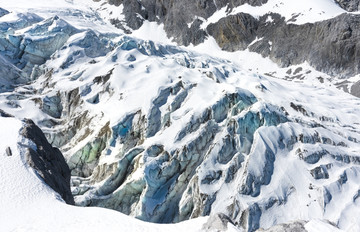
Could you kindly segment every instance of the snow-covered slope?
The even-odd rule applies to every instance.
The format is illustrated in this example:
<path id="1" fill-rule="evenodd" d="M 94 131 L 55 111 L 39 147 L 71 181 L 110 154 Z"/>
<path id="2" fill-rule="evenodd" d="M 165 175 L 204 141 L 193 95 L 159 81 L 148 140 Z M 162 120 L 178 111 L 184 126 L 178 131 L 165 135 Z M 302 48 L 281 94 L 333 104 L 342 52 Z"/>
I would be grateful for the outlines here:
<path id="1" fill-rule="evenodd" d="M 284 17 L 287 22 L 296 24 L 313 23 L 319 21 L 326 20 L 337 16 L 341 14 L 347 12 L 342 9 L 332 0 L 319 0 L 315 2 L 310 0 L 305 0 L 300 2 L 296 2 L 289 0 L 268 0 L 266 3 L 260 6 L 253 6 L 246 4 L 236 7 L 229 12 L 228 7 L 224 7 L 220 10 L 216 12 L 205 21 L 200 27 L 205 28 L 211 23 L 215 23 L 221 19 L 230 15 L 235 15 L 239 13 L 247 13 L 255 17 L 259 18 L 269 13 L 277 13 Z M 271 16 L 269 20 L 271 21 Z"/>
<path id="2" fill-rule="evenodd" d="M 80 208 L 63 204 L 50 188 L 40 181 L 26 165 L 21 150 L 16 144 L 22 137 L 17 134 L 22 124 L 14 119 L 2 119 L 1 126 L 7 131 L 14 127 L 13 134 L 1 142 L 2 150 L 12 146 L 13 159 L 2 155 L 4 160 L 2 186 L 6 186 L 3 199 L 10 197 L 16 201 L 17 208 L 4 201 L 0 210 L 12 212 L 4 220 L 5 230 L 58 227 L 60 231 L 86 227 L 95 231 L 105 228 L 133 230 L 191 230 L 228 228 L 243 231 L 253 231 L 260 228 L 278 230 L 289 227 L 298 227 L 304 230 L 315 231 L 320 229 L 358 231 L 360 157 L 358 153 L 360 146 L 360 99 L 338 89 L 331 76 L 316 71 L 307 64 L 280 69 L 269 60 L 248 51 L 234 53 L 222 52 L 212 39 L 194 48 L 184 48 L 127 36 L 104 21 L 83 0 L 78 3 L 58 0 L 52 4 L 35 1 L 33 8 L 13 2 L 2 5 L 7 11 L 0 19 L 0 55 L 6 68 L 14 71 L 11 78 L 0 76 L 4 84 L 0 98 L 0 109 L 18 118 L 30 117 L 44 132 L 52 145 L 60 148 L 66 159 L 73 175 L 71 182 L 76 205 L 97 206 L 113 209 L 146 221 L 157 222 L 178 222 L 193 218 L 198 219 L 173 225 L 155 225 L 137 221 L 114 211 L 96 208 Z M 12 219 L 24 204 L 28 206 L 23 211 L 20 223 L 15 223 Z M 24 182 L 12 183 L 18 176 L 24 176 Z M 27 196 L 24 192 L 32 190 L 42 193 Z M 57 227 L 53 218 L 64 219 Z M 146 34 L 138 32 L 138 36 L 146 38 Z"/>
<path id="3" fill-rule="evenodd" d="M 0 227 L 1 231 L 87 231 L 118 231 L 119 227 L 123 231 L 152 231 L 156 232 L 165 231 L 201 231 L 203 224 L 206 223 L 207 218 L 201 218 L 173 225 L 158 225 L 144 222 L 129 217 L 115 211 L 99 208 L 84 208 L 66 205 L 61 196 L 48 186 L 29 165 L 27 158 L 27 148 L 38 149 L 32 140 L 25 137 L 20 133 L 27 124 L 15 118 L 0 117 L 0 123 L 1 127 L 0 136 L 1 141 L 0 146 L 1 153 L 0 158 L 0 171 L 1 177 L 0 182 L 1 186 L 0 195 Z M 232 227 L 229 231 L 236 231 Z"/>
<path id="4" fill-rule="evenodd" d="M 293 65 L 301 65 L 307 63 L 317 70 L 328 74 L 334 78 L 333 84 L 338 83 L 342 87 L 343 79 L 353 78 L 345 86 L 348 91 L 358 97 L 359 75 L 359 66 L 357 62 L 359 55 L 357 51 L 360 45 L 358 42 L 360 17 L 357 11 L 359 0 L 343 1 L 325 0 L 296 2 L 288 0 L 245 0 L 231 1 L 227 0 L 217 1 L 189 1 L 185 0 L 177 1 L 172 4 L 167 2 L 157 3 L 151 0 L 146 0 L 135 2 L 130 1 L 106 0 L 95 3 L 93 7 L 105 18 L 126 32 L 137 36 L 155 39 L 168 40 L 186 46 L 208 44 L 214 40 L 221 49 L 228 51 L 248 50 L 269 58 L 280 66 L 288 69 Z M 276 72 L 276 68 L 271 71 Z"/>

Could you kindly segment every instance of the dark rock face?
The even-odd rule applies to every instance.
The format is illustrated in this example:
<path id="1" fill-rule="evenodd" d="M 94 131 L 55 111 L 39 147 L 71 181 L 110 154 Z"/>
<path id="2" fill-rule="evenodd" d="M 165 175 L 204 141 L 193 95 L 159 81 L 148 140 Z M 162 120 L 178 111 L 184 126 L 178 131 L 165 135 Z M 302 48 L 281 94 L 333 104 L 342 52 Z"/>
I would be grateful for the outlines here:
<path id="1" fill-rule="evenodd" d="M 351 94 L 357 97 L 360 97 L 360 81 L 356 82 L 351 88 Z"/>
<path id="2" fill-rule="evenodd" d="M 9 13 L 10 12 L 0 7 L 0 17 L 1 17 Z"/>
<path id="3" fill-rule="evenodd" d="M 360 0 L 335 0 L 335 2 L 337 2 L 340 6 L 341 7 L 346 10 L 350 12 L 358 11 L 360 7 Z"/>
<path id="4" fill-rule="evenodd" d="M 215 39 L 221 48 L 228 51 L 243 50 L 251 43 L 249 50 L 260 54 L 265 57 L 269 57 L 283 68 L 292 65 L 300 64 L 306 61 L 312 66 L 318 70 L 333 75 L 337 75 L 344 77 L 356 74 L 360 72 L 360 64 L 357 62 L 360 57 L 360 41 L 357 39 L 360 34 L 360 17 L 352 15 L 344 14 L 332 19 L 312 24 L 309 23 L 300 25 L 291 24 L 287 24 L 284 19 L 280 15 L 274 14 L 265 15 L 258 20 L 247 14 L 240 13 L 234 16 L 229 16 L 220 20 L 216 23 L 208 26 L 207 30 Z M 267 22 L 268 17 L 272 18 L 273 22 Z M 256 42 L 252 43 L 256 37 L 261 39 Z"/>
<path id="5" fill-rule="evenodd" d="M 307 231 L 304 225 L 307 223 L 304 221 L 296 221 L 291 223 L 285 224 L 281 224 L 277 225 L 265 230 L 261 229 L 259 229 L 259 231 L 268 232 L 305 232 Z"/>
<path id="6" fill-rule="evenodd" d="M 7 147 L 6 150 L 6 155 L 8 156 L 12 156 L 12 152 L 10 147 Z"/>
<path id="7" fill-rule="evenodd" d="M 0 110 L 0 117 L 15 117 L 13 115 L 9 114 L 1 109 Z"/>
<path id="8" fill-rule="evenodd" d="M 123 29 L 122 23 L 135 30 L 142 26 L 143 22 L 146 20 L 163 24 L 168 37 L 172 39 L 180 45 L 201 44 L 208 35 L 213 36 L 222 49 L 228 51 L 244 50 L 251 44 L 249 50 L 260 54 L 271 59 L 282 67 L 300 64 L 306 61 L 316 69 L 330 75 L 344 77 L 356 75 L 360 72 L 360 65 L 357 61 L 360 55 L 359 43 L 360 27 L 360 16 L 344 14 L 326 21 L 297 25 L 286 22 L 284 18 L 277 14 L 271 13 L 257 19 L 248 14 L 242 13 L 225 17 L 205 29 L 201 28 L 201 24 L 218 10 L 227 6 L 227 12 L 231 12 L 233 8 L 245 4 L 249 4 L 253 6 L 258 6 L 265 4 L 268 0 L 227 0 L 223 1 L 217 0 L 213 1 L 207 0 L 183 0 L 179 1 L 147 0 L 140 1 L 134 0 L 108 0 L 109 4 L 118 5 L 123 4 L 125 18 L 125 22 L 121 22 L 115 19 L 111 22 Z M 339 5 L 349 11 L 355 11 L 359 9 L 360 0 L 335 0 Z M 272 21 L 267 21 L 270 16 Z"/>
<path id="9" fill-rule="evenodd" d="M 253 6 L 259 6 L 267 2 L 267 0 L 194 0 L 186 0 L 178 1 L 172 0 L 168 1 L 158 0 L 145 0 L 141 1 L 133 0 L 108 0 L 108 3 L 118 6 L 123 4 L 124 8 L 123 12 L 125 16 L 126 24 L 129 28 L 136 29 L 140 28 L 145 20 L 153 22 L 163 23 L 165 31 L 167 32 L 168 37 L 173 37 L 176 42 L 181 45 L 198 44 L 203 42 L 207 34 L 203 29 L 199 29 L 202 22 L 202 18 L 206 19 L 223 7 L 228 6 L 228 11 L 237 6 L 239 6 L 247 3 Z M 113 19 L 112 23 L 121 28 L 124 28 L 119 21 Z"/>
<path id="10" fill-rule="evenodd" d="M 51 146 L 46 139 L 42 131 L 30 120 L 25 120 L 26 126 L 22 129 L 21 134 L 25 137 L 33 141 L 36 145 L 37 149 L 35 150 L 29 147 L 26 156 L 26 160 L 29 165 L 34 168 L 36 172 L 44 181 L 47 184 L 54 190 L 59 193 L 65 202 L 69 204 L 74 204 L 74 200 L 70 190 L 70 171 L 63 156 L 59 150 Z"/>
<path id="11" fill-rule="evenodd" d="M 215 38 L 219 46 L 223 49 L 229 51 L 243 50 L 247 48 L 250 43 L 256 38 L 256 33 L 259 23 L 255 18 L 248 14 L 243 14 L 243 13 L 220 19 L 216 24 L 212 24 L 207 27 L 208 33 Z"/>

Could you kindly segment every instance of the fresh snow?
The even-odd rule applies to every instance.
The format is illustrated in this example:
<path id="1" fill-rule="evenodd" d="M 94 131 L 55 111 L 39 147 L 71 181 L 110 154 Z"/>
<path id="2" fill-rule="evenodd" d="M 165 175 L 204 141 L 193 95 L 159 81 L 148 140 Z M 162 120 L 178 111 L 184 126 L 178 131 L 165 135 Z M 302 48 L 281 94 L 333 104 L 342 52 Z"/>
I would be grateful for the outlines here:
<path id="1" fill-rule="evenodd" d="M 18 134 L 23 125 L 22 121 L 12 118 L 4 118 L 0 117 L 0 123 L 1 127 L 0 134 L 0 187 L 0 230 L 5 232 L 10 231 L 50 231 L 54 232 L 73 231 L 119 231 L 144 232 L 195 231 L 200 231 L 208 217 L 202 217 L 177 224 L 168 225 L 147 223 L 130 217 L 116 211 L 95 207 L 87 208 L 71 206 L 64 203 L 60 196 L 44 183 L 28 165 L 25 161 L 25 156 L 26 148 L 30 146 L 36 149 L 36 145 L 31 141 Z M 9 146 L 12 152 L 12 156 L 7 156 L 4 151 Z M 229 230 L 234 232 L 234 228 Z"/>
<path id="2" fill-rule="evenodd" d="M 204 22 L 201 26 L 202 28 L 206 28 L 209 24 L 218 22 L 222 18 L 231 15 L 235 15 L 239 13 L 246 13 L 258 18 L 268 13 L 277 13 L 284 17 L 288 23 L 299 24 L 311 23 L 315 22 L 329 19 L 346 12 L 336 4 L 334 0 L 304 0 L 300 1 L 288 0 L 268 0 L 267 3 L 260 6 L 253 6 L 246 4 L 239 6 L 229 11 L 227 7 L 225 7 L 216 12 Z M 268 20 L 271 22 L 271 19 Z"/>
<path id="3" fill-rule="evenodd" d="M 100 231 L 150 231 L 201 231 L 203 224 L 207 221 L 208 217 L 203 217 L 176 224 L 156 224 L 144 222 L 125 215 L 116 211 L 101 208 L 91 207 L 84 208 L 66 205 L 58 194 L 45 184 L 25 162 L 25 148 L 34 144 L 18 134 L 23 125 L 22 121 L 12 118 L 0 118 L 0 152 L 0 225 L 0 231 L 62 231 Z M 50 1 L 32 1 L 30 5 L 28 0 L 7 1 L 1 0 L 0 6 L 6 8 L 11 13 L 0 18 L 0 22 L 12 23 L 16 24 L 20 20 L 28 15 L 38 21 L 57 15 L 79 29 L 94 29 L 103 32 L 121 32 L 107 22 L 100 20 L 95 11 L 90 9 L 87 3 L 92 1 L 76 1 L 76 5 L 73 1 L 54 0 Z M 47 118 L 46 114 L 42 113 L 32 101 L 21 102 L 19 106 L 9 110 L 9 105 L 2 102 L 0 108 L 10 111 L 19 118 L 27 117 L 39 122 Z M 7 147 L 11 148 L 12 156 L 7 156 L 5 152 Z M 26 33 L 29 27 L 16 32 L 19 34 Z M 229 225 L 229 231 L 237 231 Z M 99 74 L 103 74 L 103 70 L 98 70 Z M 76 41 L 76 35 L 71 40 Z M 64 88 L 70 88 L 67 83 Z"/>
<path id="4" fill-rule="evenodd" d="M 140 39 L 144 39 L 145 38 L 152 41 L 165 44 L 170 44 L 175 45 L 171 38 L 168 38 L 162 24 L 158 24 L 155 22 L 144 21 L 143 25 L 137 30 L 133 31 L 131 35 Z"/>
<path id="5" fill-rule="evenodd" d="M 78 29 L 92 29 L 98 33 L 117 33 L 112 42 L 122 44 L 130 41 L 136 44 L 137 48 L 125 49 L 117 48 L 103 56 L 95 57 L 96 64 L 89 64 L 90 57 L 81 57 L 66 69 L 59 68 L 80 47 L 74 45 L 86 35 L 86 31 L 73 35 L 66 43 L 66 48 L 57 51 L 47 63 L 47 67 L 56 70 L 50 82 L 54 84 L 54 89 L 48 89 L 51 94 L 79 87 L 85 102 L 82 107 L 89 110 L 94 115 L 105 115 L 88 126 L 96 130 L 108 120 L 113 126 L 120 122 L 129 112 L 135 112 L 140 109 L 144 112 L 149 112 L 153 100 L 163 88 L 170 86 L 181 78 L 186 87 L 196 84 L 181 108 L 173 113 L 171 129 L 162 131 L 144 143 L 144 147 L 160 142 L 169 150 L 174 145 L 175 136 L 174 131 L 180 131 L 193 115 L 199 114 L 206 108 L 216 103 L 223 94 L 240 91 L 254 94 L 259 101 L 246 111 L 256 111 L 270 104 L 277 106 L 285 106 L 294 119 L 300 119 L 309 124 L 317 122 L 319 117 L 324 116 L 331 118 L 337 123 L 324 123 L 328 130 L 318 130 L 329 136 L 332 141 L 341 142 L 347 137 L 359 138 L 360 100 L 337 89 L 330 77 L 314 70 L 306 63 L 291 68 L 302 68 L 301 74 L 307 73 L 304 80 L 291 81 L 283 80 L 289 68 L 282 70 L 269 60 L 248 51 L 230 53 L 221 51 L 212 37 L 197 47 L 181 48 L 172 46 L 160 47 L 171 43 L 161 25 L 147 22 L 137 31 L 132 34 L 136 37 L 153 40 L 159 43 L 129 38 L 100 17 L 104 15 L 93 10 L 101 4 L 85 0 L 73 1 L 54 0 L 50 1 L 34 0 L 29 8 L 27 0 L 10 1 L 0 0 L 0 6 L 12 12 L 7 16 L 0 18 L 1 23 L 19 19 L 19 14 L 33 13 L 46 19 L 57 15 Z M 27 165 L 24 160 L 24 146 L 34 146 L 32 142 L 19 135 L 19 130 L 23 125 L 19 120 L 11 118 L 0 118 L 0 156 L 0 231 L 77 231 L 86 229 L 86 231 L 116 231 L 120 229 L 124 231 L 199 231 L 208 218 L 204 217 L 172 225 L 159 225 L 143 222 L 114 211 L 100 208 L 83 208 L 66 205 L 52 189 L 45 185 Z M 340 228 L 346 231 L 359 231 L 359 199 L 353 202 L 349 196 L 353 196 L 358 189 L 359 167 L 347 165 L 339 165 L 330 170 L 332 178 L 318 182 L 332 191 L 334 199 L 324 213 L 314 198 L 307 185 L 311 177 L 307 169 L 315 167 L 299 161 L 295 154 L 284 154 L 279 152 L 276 158 L 274 175 L 270 184 L 262 187 L 259 197 L 241 196 L 244 208 L 267 196 L 289 197 L 289 203 L 267 211 L 261 218 L 261 224 L 266 227 L 296 219 L 310 220 L 305 226 L 308 231 L 338 231 L 325 220 L 337 221 Z M 322 20 L 344 12 L 332 1 L 328 0 L 293 2 L 295 1 L 270 1 L 261 7 L 240 6 L 230 13 L 246 12 L 258 17 L 270 11 L 279 13 L 290 20 L 295 12 L 301 13 L 295 23 L 303 23 Z M 26 116 L 38 123 L 51 118 L 40 110 L 33 100 L 29 99 L 18 101 L 19 107 L 9 106 L 7 99 L 12 93 L 5 93 L 0 96 L 0 108 L 20 118 Z M 285 123 L 284 125 L 258 129 L 255 139 L 263 139 L 274 145 L 278 131 L 284 133 L 311 133 L 312 129 L 305 129 L 294 123 Z M 208 188 L 201 186 L 203 192 L 210 193 L 218 191 L 218 198 L 223 200 L 214 204 L 214 210 L 221 212 L 238 189 L 228 184 L 219 183 Z M 109 82 L 115 94 L 101 93 L 102 86 L 93 84 L 93 77 L 104 75 L 113 69 L 113 76 Z M 349 154 L 358 157 L 359 144 L 348 141 L 349 146 L 338 150 L 334 148 L 333 153 L 339 153 L 344 150 Z M 289 107 L 289 102 L 294 102 L 312 111 L 313 117 L 307 117 Z M 210 159 L 198 170 L 200 176 L 206 175 L 208 170 L 227 167 L 212 163 Z M 218 83 L 199 71 L 205 70 L 220 74 L 229 73 L 228 77 L 219 78 Z M 69 156 L 89 142 L 89 138 L 68 149 L 64 154 Z M 337 185 L 337 179 L 343 172 L 347 173 L 348 183 L 342 186 Z M 227 13 L 222 9 L 205 23 L 216 22 Z M 99 163 L 109 163 L 117 161 L 115 157 L 108 155 L 102 155 Z M 41 75 L 40 80 L 29 86 L 35 89 L 41 89 L 45 77 Z M 321 149 L 325 145 L 313 146 L 305 144 L 303 148 L 310 150 Z M 285 192 L 292 185 L 299 189 L 298 193 Z M 90 101 L 100 93 L 100 104 L 94 104 Z M 186 144 L 196 135 L 188 135 L 181 143 Z M 110 148 L 109 153 L 118 151 L 122 148 L 117 145 Z M 168 52 L 164 55 L 152 54 L 156 49 Z M 255 173 L 261 172 L 259 166 L 248 167 Z M 7 147 L 11 148 L 13 155 L 9 157 L 4 152 Z M 144 170 L 140 168 L 133 178 L 139 178 Z M 169 105 L 164 104 L 159 110 L 164 113 Z M 320 76 L 324 77 L 325 83 L 321 83 L 316 79 Z M 27 33 L 29 27 L 15 33 Z M 322 163 L 331 162 L 329 158 L 325 158 Z M 49 93 L 39 93 L 41 97 Z M 254 159 L 262 159 L 255 154 Z M 236 181 L 241 182 L 239 174 Z M 283 212 L 292 212 L 285 216 Z M 141 52 L 139 46 L 143 46 Z"/>

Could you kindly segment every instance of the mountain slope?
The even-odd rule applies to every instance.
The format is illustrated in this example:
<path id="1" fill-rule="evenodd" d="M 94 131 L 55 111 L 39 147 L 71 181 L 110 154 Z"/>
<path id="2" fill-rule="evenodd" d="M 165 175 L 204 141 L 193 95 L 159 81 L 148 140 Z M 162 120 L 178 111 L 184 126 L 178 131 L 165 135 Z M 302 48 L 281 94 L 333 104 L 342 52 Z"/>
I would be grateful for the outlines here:
<path id="1" fill-rule="evenodd" d="M 157 3 L 151 0 L 144 1 L 107 1 L 100 1 L 97 10 L 115 25 L 128 33 L 137 34 L 137 30 L 148 27 L 149 22 L 162 25 L 169 39 L 181 45 L 198 45 L 215 38 L 217 44 L 224 50 L 229 51 L 248 50 L 269 58 L 282 67 L 289 67 L 293 65 L 300 65 L 306 62 L 319 71 L 329 74 L 339 82 L 350 77 L 356 76 L 355 87 L 351 87 L 354 82 L 349 85 L 348 91 L 358 97 L 357 85 L 359 84 L 358 49 L 359 16 L 357 10 L 358 0 L 346 1 L 321 0 L 316 2 L 308 0 L 297 3 L 289 0 L 245 1 L 177 1 L 173 4 Z"/>
<path id="2" fill-rule="evenodd" d="M 15 8 L 9 4 L 1 25 L 11 25 L 6 17 L 16 18 L 12 29 L 2 29 L 0 43 L 6 45 L 0 52 L 1 58 L 12 64 L 11 69 L 21 73 L 24 82 L 15 83 L 11 86 L 5 85 L 0 96 L 0 108 L 18 118 L 30 117 L 39 125 L 52 145 L 60 148 L 66 159 L 73 175 L 71 182 L 76 205 L 99 206 L 113 209 L 146 221 L 166 223 L 183 221 L 192 218 L 210 215 L 209 223 L 217 217 L 227 225 L 235 224 L 239 230 L 249 231 L 297 226 L 310 231 L 318 226 L 332 230 L 357 230 L 360 226 L 357 222 L 359 186 L 359 108 L 360 100 L 336 88 L 331 77 L 304 64 L 283 69 L 248 51 L 234 54 L 218 52 L 229 59 L 214 57 L 179 47 L 130 37 L 98 18 L 94 10 L 65 1 L 61 7 Z M 65 221 L 67 227 L 84 225 Z M 88 209 L 73 208 L 73 213 L 84 211 Z M 240 55 L 244 62 L 231 58 Z M 111 213 L 110 219 L 123 216 Z M 264 74 L 264 69 L 277 71 Z M 96 18 L 95 24 L 88 18 Z M 217 50 L 215 46 L 206 48 Z"/>

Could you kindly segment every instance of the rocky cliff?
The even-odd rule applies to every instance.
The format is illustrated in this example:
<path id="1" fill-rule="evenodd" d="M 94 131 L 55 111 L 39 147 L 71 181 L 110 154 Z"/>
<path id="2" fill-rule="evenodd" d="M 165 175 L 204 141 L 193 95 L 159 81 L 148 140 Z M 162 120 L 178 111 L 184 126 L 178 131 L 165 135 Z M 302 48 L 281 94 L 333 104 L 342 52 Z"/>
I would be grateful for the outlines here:
<path id="1" fill-rule="evenodd" d="M 335 0 L 342 8 L 350 12 L 358 11 L 359 10 L 360 2 L 359 0 Z"/>
<path id="2" fill-rule="evenodd" d="M 74 205 L 74 199 L 70 190 L 70 170 L 64 158 L 59 149 L 51 146 L 48 142 L 40 128 L 36 126 L 32 120 L 26 119 L 21 121 L 17 119 L 12 115 L 0 110 L 0 120 L 7 132 L 2 132 L 1 137 L 3 139 L 1 148 L 5 148 L 3 151 L 6 157 L 5 164 L 16 163 L 16 167 L 7 167 L 4 165 L 2 172 L 6 172 L 6 170 L 10 168 L 19 169 L 26 169 L 28 168 L 34 172 L 37 177 L 59 195 L 64 202 Z M 10 183 L 6 183 L 8 176 L 3 181 L 7 184 L 6 188 L 11 188 L 12 185 L 16 186 L 16 184 Z M 18 174 L 15 170 L 11 170 L 12 175 Z M 13 189 L 15 196 L 17 189 Z M 21 176 L 12 178 L 21 178 Z M 25 191 L 29 191 L 32 189 L 28 189 Z M 7 133 L 9 136 L 5 137 Z"/>
<path id="3" fill-rule="evenodd" d="M 69 204 L 74 204 L 74 200 L 70 190 L 70 170 L 63 156 L 60 151 L 56 148 L 52 147 L 48 142 L 40 128 L 35 125 L 31 120 L 24 120 L 25 124 L 20 133 L 21 135 L 30 140 L 36 145 L 36 149 L 29 147 L 27 150 L 25 159 L 29 166 L 33 168 L 41 179 L 49 186 L 60 195 L 65 202 Z"/>
<path id="4" fill-rule="evenodd" d="M 334 76 L 340 76 L 344 78 L 358 74 L 360 72 L 358 60 L 360 59 L 359 47 L 359 43 L 358 39 L 360 31 L 359 25 L 360 17 L 346 14 L 341 15 L 332 19 L 311 24 L 305 24 L 299 25 L 287 23 L 284 18 L 276 14 L 265 15 L 258 20 L 247 14 L 239 13 L 239 14 L 220 19 L 216 24 L 210 24 L 207 28 L 208 33 L 215 38 L 220 47 L 226 50 L 231 51 L 242 50 L 247 48 L 251 51 L 261 54 L 264 57 L 268 57 L 282 67 L 286 67 L 307 62 L 316 69 Z M 269 16 L 272 20 L 271 24 L 268 22 Z"/>
<path id="5" fill-rule="evenodd" d="M 307 62 L 318 70 L 334 76 L 347 77 L 353 76 L 359 73 L 358 33 L 360 16 L 353 14 L 343 14 L 325 21 L 302 24 L 297 24 L 297 19 L 302 13 L 294 13 L 292 18 L 288 19 L 277 13 L 271 13 L 271 9 L 260 17 L 255 17 L 245 13 L 234 13 L 238 7 L 247 4 L 255 7 L 265 5 L 269 2 L 267 1 L 157 1 L 145 0 L 147 1 L 109 1 L 110 4 L 123 7 L 124 20 L 111 20 L 115 25 L 121 28 L 130 28 L 134 30 L 140 28 L 145 21 L 156 22 L 163 25 L 168 37 L 180 45 L 197 45 L 202 43 L 210 36 L 214 37 L 219 46 L 226 51 L 233 51 L 249 49 L 271 59 L 282 67 L 286 67 Z M 358 10 L 359 0 L 351 1 L 336 1 L 344 9 L 352 12 Z M 207 25 L 207 20 L 226 7 L 226 12 L 215 22 Z"/>

